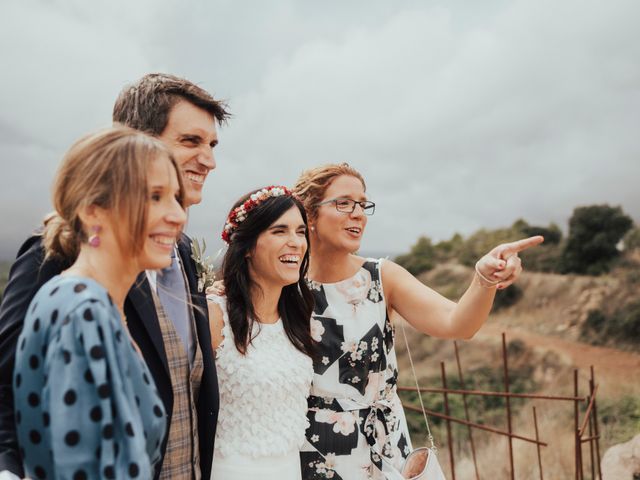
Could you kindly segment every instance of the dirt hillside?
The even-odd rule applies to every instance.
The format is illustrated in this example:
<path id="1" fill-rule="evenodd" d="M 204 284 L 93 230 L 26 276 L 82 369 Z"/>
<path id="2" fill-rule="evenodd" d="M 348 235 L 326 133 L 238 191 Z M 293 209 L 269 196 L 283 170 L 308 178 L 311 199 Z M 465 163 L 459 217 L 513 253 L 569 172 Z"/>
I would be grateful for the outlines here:
<path id="1" fill-rule="evenodd" d="M 479 389 L 497 390 L 502 388 L 502 332 L 506 333 L 509 349 L 510 382 L 527 392 L 554 395 L 573 395 L 573 370 L 579 369 L 580 396 L 586 396 L 591 365 L 595 369 L 596 382 L 599 386 L 597 397 L 601 430 L 601 457 L 609 446 L 628 440 L 640 431 L 640 350 L 625 344 L 625 350 L 588 344 L 581 340 L 581 328 L 591 310 L 604 309 L 625 294 L 624 276 L 581 277 L 526 272 L 519 283 L 523 293 L 518 302 L 491 315 L 489 320 L 472 340 L 458 343 L 465 382 Z M 519 401 L 512 402 L 514 432 L 533 438 L 532 406 L 536 406 L 541 440 L 549 443 L 542 453 L 545 478 L 571 478 L 574 474 L 573 403 L 564 401 Z M 418 378 L 422 387 L 440 387 L 440 362 L 444 362 L 449 383 L 457 379 L 453 341 L 428 338 L 408 327 L 409 345 L 417 366 Z M 506 437 L 474 431 L 480 478 L 507 479 L 509 463 Z M 422 276 L 422 281 L 454 300 L 472 277 L 472 271 L 459 265 L 444 265 Z M 454 448 L 457 478 L 475 478 L 467 430 L 457 426 L 454 430 Z M 505 405 L 496 400 L 492 410 L 476 398 L 469 397 L 471 420 L 506 430 Z M 514 441 L 516 478 L 538 478 L 536 449 L 532 444 Z M 400 369 L 400 384 L 409 386 L 413 383 L 400 329 L 396 329 L 396 340 Z M 441 463 L 446 464 L 444 472 L 449 474 L 446 430 L 443 424 L 433 429 L 441 448 Z M 412 418 L 414 443 L 423 444 L 420 421 Z M 442 408 L 441 394 L 425 394 L 425 400 Z M 589 459 L 590 453 L 586 443 L 583 454 Z M 463 418 L 464 412 L 460 410 L 458 418 Z M 581 418 L 586 406 L 581 407 Z"/>

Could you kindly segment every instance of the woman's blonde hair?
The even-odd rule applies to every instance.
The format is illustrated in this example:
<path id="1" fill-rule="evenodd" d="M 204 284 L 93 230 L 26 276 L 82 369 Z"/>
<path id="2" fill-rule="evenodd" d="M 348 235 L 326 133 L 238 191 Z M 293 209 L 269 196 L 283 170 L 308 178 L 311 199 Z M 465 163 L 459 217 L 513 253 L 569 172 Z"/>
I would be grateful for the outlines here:
<path id="1" fill-rule="evenodd" d="M 361 174 L 347 163 L 329 164 L 309 169 L 302 172 L 295 184 L 293 188 L 293 192 L 302 202 L 309 217 L 313 219 L 317 217 L 318 203 L 323 199 L 327 189 L 335 178 L 344 175 L 352 176 L 360 180 L 366 192 L 366 185 L 364 179 Z"/>
<path id="2" fill-rule="evenodd" d="M 94 206 L 110 210 L 118 221 L 113 224 L 115 236 L 122 251 L 136 256 L 143 247 L 147 219 L 148 191 L 147 178 L 151 163 L 163 157 L 171 162 L 177 173 L 180 189 L 180 204 L 182 205 L 183 184 L 176 162 L 169 150 L 158 140 L 129 127 L 117 126 L 86 135 L 74 143 L 65 155 L 57 172 L 53 187 L 53 203 L 55 211 L 44 218 L 43 241 L 46 257 L 55 256 L 74 261 L 79 253 L 80 245 L 87 240 L 87 233 L 79 215 L 84 208 Z"/>

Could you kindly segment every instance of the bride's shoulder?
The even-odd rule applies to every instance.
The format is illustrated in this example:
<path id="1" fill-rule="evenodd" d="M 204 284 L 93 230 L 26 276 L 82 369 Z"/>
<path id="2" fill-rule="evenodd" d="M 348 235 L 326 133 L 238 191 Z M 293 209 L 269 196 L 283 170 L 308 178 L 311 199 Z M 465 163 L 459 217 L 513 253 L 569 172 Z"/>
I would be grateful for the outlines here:
<path id="1" fill-rule="evenodd" d="M 226 298 L 227 297 L 215 295 L 207 295 L 207 302 L 209 317 L 209 323 L 212 341 L 212 345 L 214 349 L 218 348 L 224 338 L 224 334 L 223 331 L 225 326 Z"/>

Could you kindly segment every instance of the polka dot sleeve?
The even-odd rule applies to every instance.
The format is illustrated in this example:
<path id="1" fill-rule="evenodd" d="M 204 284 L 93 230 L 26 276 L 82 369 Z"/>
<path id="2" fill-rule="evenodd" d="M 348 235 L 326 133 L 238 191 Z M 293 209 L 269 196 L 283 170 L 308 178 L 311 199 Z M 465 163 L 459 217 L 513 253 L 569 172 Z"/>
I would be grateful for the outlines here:
<path id="1" fill-rule="evenodd" d="M 25 467 L 36 478 L 67 478 L 77 480 L 92 478 L 153 478 L 153 463 L 160 458 L 159 448 L 164 432 L 164 409 L 161 418 L 152 412 L 159 402 L 153 384 L 145 382 L 149 377 L 148 369 L 133 347 L 123 327 L 117 311 L 107 298 L 93 296 L 77 304 L 58 318 L 58 327 L 49 328 L 46 352 L 39 347 L 43 340 L 36 335 L 26 335 L 25 351 L 15 373 L 37 383 L 38 375 L 28 371 L 29 359 L 36 357 L 43 362 L 40 372 L 42 376 L 41 398 L 27 409 L 32 429 L 26 433 L 26 424 L 19 428 L 20 444 L 27 437 Z M 32 385 L 32 391 L 38 391 L 37 385 Z M 31 437 L 38 437 L 35 443 Z"/>

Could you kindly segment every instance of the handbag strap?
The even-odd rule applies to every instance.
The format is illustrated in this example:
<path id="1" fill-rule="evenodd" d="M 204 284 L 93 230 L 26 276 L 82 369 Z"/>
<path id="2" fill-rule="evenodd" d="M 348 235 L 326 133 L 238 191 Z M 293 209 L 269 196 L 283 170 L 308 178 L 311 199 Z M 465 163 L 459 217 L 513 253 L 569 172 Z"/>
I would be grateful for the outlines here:
<path id="1" fill-rule="evenodd" d="M 427 431 L 427 438 L 430 444 L 430 448 L 434 453 L 437 451 L 437 447 L 435 446 L 434 439 L 431 433 L 427 416 L 425 408 L 423 402 L 420 389 L 418 382 L 417 377 L 408 342 L 404 324 L 405 320 L 401 318 L 400 322 L 402 331 L 409 360 L 411 367 L 412 372 L 416 387 L 417 392 L 425 423 Z"/>

